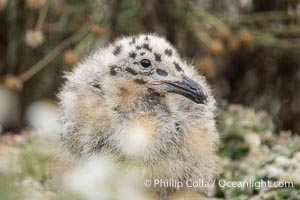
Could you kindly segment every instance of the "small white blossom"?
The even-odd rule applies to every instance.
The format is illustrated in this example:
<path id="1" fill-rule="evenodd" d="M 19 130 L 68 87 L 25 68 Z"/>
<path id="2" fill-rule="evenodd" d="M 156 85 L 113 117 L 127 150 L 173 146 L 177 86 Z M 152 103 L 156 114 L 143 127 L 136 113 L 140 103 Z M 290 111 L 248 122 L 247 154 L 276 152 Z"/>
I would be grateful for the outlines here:
<path id="1" fill-rule="evenodd" d="M 268 176 L 267 174 L 268 178 L 278 178 L 280 177 L 284 174 L 284 170 L 276 166 L 273 165 L 269 165 L 264 168 L 266 169 Z"/>
<path id="2" fill-rule="evenodd" d="M 57 106 L 53 103 L 49 101 L 38 101 L 31 104 L 30 105 L 26 111 L 26 119 L 30 127 L 37 131 L 40 133 L 53 136 L 59 136 L 60 130 L 60 125 L 58 121 L 59 119 L 59 112 Z"/>
<path id="3" fill-rule="evenodd" d="M 64 185 L 67 191 L 81 196 L 85 199 L 91 200 L 106 199 L 113 199 L 120 200 L 126 197 L 130 196 L 130 199 L 137 200 L 147 200 L 148 198 L 144 191 L 142 187 L 143 185 L 140 179 L 137 175 L 138 173 L 129 170 L 129 171 L 125 173 L 119 168 L 117 163 L 113 160 L 107 157 L 98 157 L 96 158 L 91 158 L 84 163 L 82 163 L 66 174 L 64 180 Z"/>
<path id="4" fill-rule="evenodd" d="M 246 142 L 250 145 L 251 150 L 254 150 L 261 145 L 261 140 L 258 134 L 254 133 L 249 133 L 247 134 L 246 134 L 245 138 Z"/>
<path id="5" fill-rule="evenodd" d="M 42 44 L 44 41 L 45 40 L 44 35 L 40 30 L 27 30 L 25 37 L 25 43 L 34 48 Z"/>
<path id="6" fill-rule="evenodd" d="M 275 158 L 275 163 L 279 165 L 280 166 L 288 166 L 290 163 L 291 165 L 291 163 L 290 159 L 284 156 L 279 156 Z"/>

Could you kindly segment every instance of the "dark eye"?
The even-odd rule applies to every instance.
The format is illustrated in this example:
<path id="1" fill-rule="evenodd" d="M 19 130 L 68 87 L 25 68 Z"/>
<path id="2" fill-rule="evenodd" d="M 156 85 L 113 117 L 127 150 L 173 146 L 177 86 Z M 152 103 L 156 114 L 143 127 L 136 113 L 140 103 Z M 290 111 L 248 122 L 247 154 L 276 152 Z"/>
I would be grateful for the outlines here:
<path id="1" fill-rule="evenodd" d="M 145 68 L 147 68 L 151 66 L 151 64 L 150 60 L 146 59 L 142 59 L 140 62 L 141 66 Z"/>

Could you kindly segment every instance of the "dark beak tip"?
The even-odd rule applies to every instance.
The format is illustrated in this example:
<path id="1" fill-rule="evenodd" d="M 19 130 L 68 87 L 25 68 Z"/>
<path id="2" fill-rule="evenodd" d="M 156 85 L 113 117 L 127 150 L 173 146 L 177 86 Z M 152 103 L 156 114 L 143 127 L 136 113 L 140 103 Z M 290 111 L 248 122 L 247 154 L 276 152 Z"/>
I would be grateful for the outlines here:
<path id="1" fill-rule="evenodd" d="M 208 105 L 208 96 L 204 88 L 202 88 L 199 84 L 188 77 L 187 76 L 183 76 L 183 81 L 181 82 L 168 81 L 164 81 L 164 83 L 168 85 L 169 89 L 168 90 L 169 92 L 176 93 L 182 95 L 198 104 Z"/>
<path id="2" fill-rule="evenodd" d="M 208 100 L 206 99 L 201 99 L 197 98 L 196 100 L 195 98 L 195 102 L 198 104 L 208 105 Z"/>

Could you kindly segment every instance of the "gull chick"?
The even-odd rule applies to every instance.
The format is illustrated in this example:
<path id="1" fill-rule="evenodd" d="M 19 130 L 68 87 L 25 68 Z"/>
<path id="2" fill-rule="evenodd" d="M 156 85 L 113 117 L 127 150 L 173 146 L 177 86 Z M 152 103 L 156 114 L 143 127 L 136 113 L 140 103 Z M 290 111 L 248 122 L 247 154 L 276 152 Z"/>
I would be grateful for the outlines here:
<path id="1" fill-rule="evenodd" d="M 84 60 L 70 73 L 66 76 L 67 80 L 59 95 L 62 114 L 62 145 L 76 159 L 83 160 L 92 156 L 103 155 L 112 157 L 128 168 L 137 168 L 142 177 L 153 181 L 157 179 L 184 183 L 182 188 L 162 187 L 152 184 L 152 190 L 162 198 L 168 198 L 173 195 L 188 190 L 187 183 L 203 181 L 210 182 L 216 173 L 215 152 L 219 137 L 216 130 L 214 116 L 215 102 L 205 78 L 197 73 L 193 66 L 181 59 L 175 48 L 163 38 L 151 34 L 120 38 L 107 47 L 98 50 Z M 205 188 L 192 188 L 193 191 L 205 190 Z"/>

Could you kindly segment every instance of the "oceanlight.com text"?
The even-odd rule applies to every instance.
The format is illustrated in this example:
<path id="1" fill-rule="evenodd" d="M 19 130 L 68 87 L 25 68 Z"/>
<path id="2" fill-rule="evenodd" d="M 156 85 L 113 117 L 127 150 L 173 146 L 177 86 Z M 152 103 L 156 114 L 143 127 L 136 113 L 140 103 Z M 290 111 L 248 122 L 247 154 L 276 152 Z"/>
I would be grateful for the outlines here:
<path id="1" fill-rule="evenodd" d="M 289 187 L 293 187 L 294 183 L 291 181 L 278 181 L 262 180 L 258 180 L 236 181 L 231 181 L 223 179 L 215 180 L 211 182 L 207 182 L 202 179 L 197 180 L 189 179 L 185 181 L 180 181 L 173 179 L 155 179 L 151 180 L 145 180 L 144 182 L 144 186 L 147 187 L 152 187 L 159 188 L 157 187 L 168 188 L 174 188 L 179 189 L 183 187 L 192 188 L 197 188 L 197 187 L 201 188 L 205 188 L 212 187 L 217 185 L 220 187 L 238 188 L 236 187 L 244 188 L 253 188 L 257 189 L 264 188 L 268 188 Z"/>

